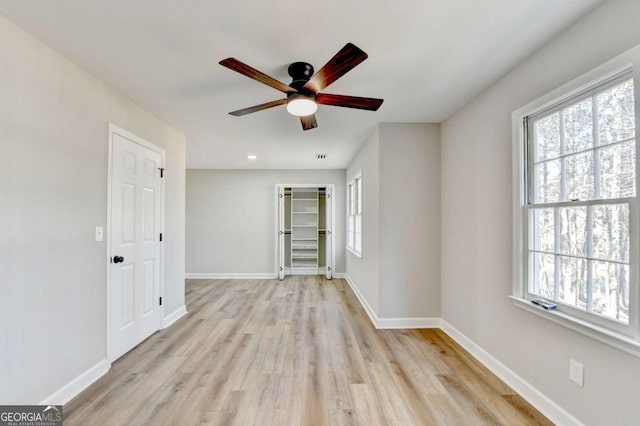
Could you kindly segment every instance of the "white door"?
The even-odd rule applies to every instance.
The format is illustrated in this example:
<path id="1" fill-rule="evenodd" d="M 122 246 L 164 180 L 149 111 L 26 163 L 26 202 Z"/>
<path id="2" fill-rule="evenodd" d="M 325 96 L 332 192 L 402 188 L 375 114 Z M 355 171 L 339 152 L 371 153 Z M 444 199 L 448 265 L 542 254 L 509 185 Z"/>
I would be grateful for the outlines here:
<path id="1" fill-rule="evenodd" d="M 333 265 L 332 263 L 333 253 L 333 211 L 332 207 L 333 199 L 332 189 L 329 187 L 326 188 L 325 205 L 325 216 L 326 220 L 325 229 L 326 227 L 325 238 L 326 276 L 327 280 L 332 278 Z"/>
<path id="2" fill-rule="evenodd" d="M 278 256 L 279 261 L 278 268 L 278 279 L 283 280 L 285 276 L 285 202 L 284 187 L 280 186 L 278 188 L 278 247 L 279 251 Z"/>
<path id="3" fill-rule="evenodd" d="M 111 192 L 111 225 L 110 236 L 111 240 L 110 279 L 110 339 L 109 358 L 113 361 L 128 351 L 160 328 L 160 283 L 161 259 L 160 245 L 162 194 L 161 176 L 162 158 L 161 154 L 133 141 L 133 137 L 124 136 L 113 131 L 112 137 Z"/>

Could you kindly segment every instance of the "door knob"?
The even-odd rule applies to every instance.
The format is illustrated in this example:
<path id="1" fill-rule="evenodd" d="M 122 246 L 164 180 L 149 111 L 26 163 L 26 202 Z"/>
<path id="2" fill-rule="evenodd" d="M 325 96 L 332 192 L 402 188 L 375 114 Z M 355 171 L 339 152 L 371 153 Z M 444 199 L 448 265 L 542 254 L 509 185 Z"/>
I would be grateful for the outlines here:
<path id="1" fill-rule="evenodd" d="M 124 257 L 122 256 L 114 256 L 113 259 L 113 263 L 122 263 L 124 261 Z"/>

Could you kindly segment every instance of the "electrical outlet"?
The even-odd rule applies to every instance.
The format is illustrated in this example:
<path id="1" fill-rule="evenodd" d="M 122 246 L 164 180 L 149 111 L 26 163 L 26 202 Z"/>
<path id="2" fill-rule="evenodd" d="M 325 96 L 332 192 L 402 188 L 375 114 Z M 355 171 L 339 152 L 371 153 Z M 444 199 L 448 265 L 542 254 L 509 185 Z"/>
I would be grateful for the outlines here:
<path id="1" fill-rule="evenodd" d="M 570 358 L 569 379 L 578 385 L 582 387 L 584 382 L 584 366 L 580 363 Z"/>

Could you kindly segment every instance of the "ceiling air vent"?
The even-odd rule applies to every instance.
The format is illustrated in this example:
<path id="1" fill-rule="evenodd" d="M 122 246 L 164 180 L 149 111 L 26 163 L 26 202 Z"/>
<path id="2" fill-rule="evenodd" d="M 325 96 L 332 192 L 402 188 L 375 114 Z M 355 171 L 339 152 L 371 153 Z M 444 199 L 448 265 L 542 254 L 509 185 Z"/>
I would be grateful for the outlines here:
<path id="1" fill-rule="evenodd" d="M 324 159 L 326 158 L 326 154 L 316 154 L 316 159 Z"/>

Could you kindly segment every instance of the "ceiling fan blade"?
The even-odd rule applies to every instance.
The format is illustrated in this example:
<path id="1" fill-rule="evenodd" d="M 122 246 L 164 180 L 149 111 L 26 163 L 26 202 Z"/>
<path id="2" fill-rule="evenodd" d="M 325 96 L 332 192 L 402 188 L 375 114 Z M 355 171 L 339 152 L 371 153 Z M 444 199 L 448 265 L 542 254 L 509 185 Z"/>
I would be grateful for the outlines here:
<path id="1" fill-rule="evenodd" d="M 316 102 L 320 104 L 351 108 L 375 111 L 380 107 L 384 100 L 383 99 L 349 96 L 321 93 L 316 96 Z"/>
<path id="2" fill-rule="evenodd" d="M 287 99 L 282 99 L 250 107 L 231 112 L 228 114 L 235 116 L 241 116 L 260 111 L 282 105 L 287 103 Z"/>
<path id="3" fill-rule="evenodd" d="M 366 59 L 369 56 L 363 51 L 351 43 L 347 43 L 334 57 L 317 72 L 313 76 L 303 87 L 303 88 L 316 94 L 328 86 Z"/>
<path id="4" fill-rule="evenodd" d="M 312 115 L 305 116 L 301 116 L 300 119 L 304 131 L 318 127 L 316 119 L 315 114 L 310 114 Z"/>
<path id="5" fill-rule="evenodd" d="M 295 89 L 273 78 L 238 60 L 234 58 L 228 58 L 219 62 L 219 64 L 230 69 L 269 86 L 285 93 L 297 92 Z"/>

